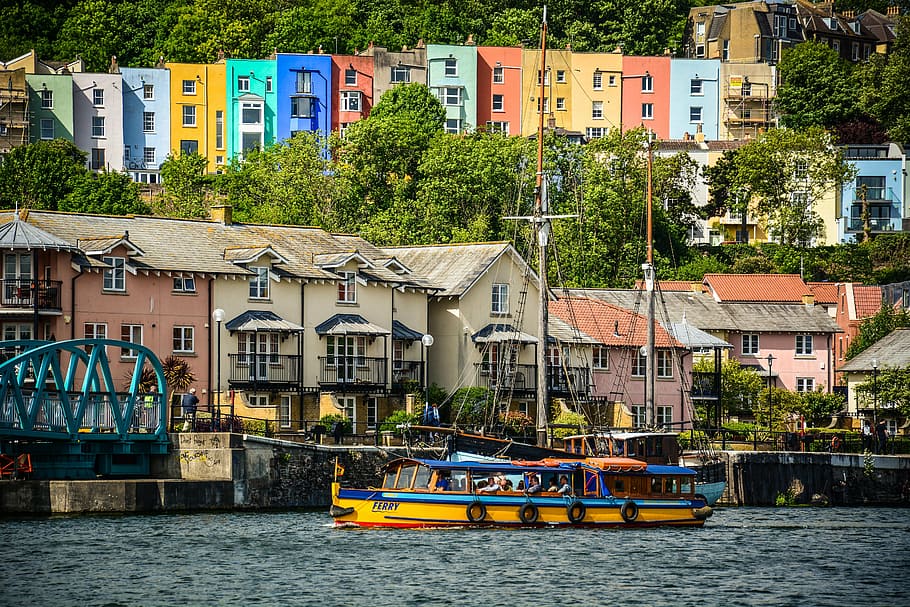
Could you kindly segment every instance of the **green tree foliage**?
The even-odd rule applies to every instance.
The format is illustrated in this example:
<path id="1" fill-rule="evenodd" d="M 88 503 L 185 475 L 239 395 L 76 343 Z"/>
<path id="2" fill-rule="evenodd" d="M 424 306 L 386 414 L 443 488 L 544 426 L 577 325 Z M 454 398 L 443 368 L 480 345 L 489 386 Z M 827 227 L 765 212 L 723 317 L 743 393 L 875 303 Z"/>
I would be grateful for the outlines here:
<path id="1" fill-rule="evenodd" d="M 357 16 L 356 4 L 345 0 L 317 0 L 304 6 L 297 6 L 281 13 L 277 16 L 274 30 L 267 37 L 267 46 L 276 49 L 280 52 L 298 52 L 305 49 L 315 51 L 321 48 L 326 52 L 345 54 L 351 54 L 356 50 L 365 48 L 370 41 L 361 39 L 351 39 L 350 33 L 357 31 Z"/>
<path id="2" fill-rule="evenodd" d="M 49 141 L 41 141 L 15 148 L 8 153 L 0 164 L 0 208 L 27 208 L 56 210 L 86 172 L 86 155 L 71 142 L 61 139 Z"/>
<path id="3" fill-rule="evenodd" d="M 899 327 L 910 327 L 910 311 L 884 305 L 877 314 L 870 318 L 863 320 L 860 325 L 858 335 L 850 344 L 844 355 L 848 360 L 853 358 Z"/>
<path id="4" fill-rule="evenodd" d="M 794 411 L 794 414 L 802 415 L 807 424 L 811 426 L 824 426 L 830 423 L 832 416 L 846 408 L 846 399 L 842 394 L 834 393 L 827 393 L 820 387 L 817 391 L 800 393 L 800 401 L 798 409 Z"/>
<path id="5" fill-rule="evenodd" d="M 55 42 L 59 30 L 76 1 L 72 0 L 65 0 L 57 2 L 26 0 L 14 0 L 0 3 L 0 59 L 5 61 L 23 55 L 33 49 L 41 57 L 57 57 Z"/>
<path id="6" fill-rule="evenodd" d="M 779 66 L 781 81 L 775 101 L 776 108 L 782 114 L 781 121 L 784 126 L 801 130 L 811 126 L 832 127 L 850 119 L 856 114 L 856 89 L 851 80 L 851 67 L 828 44 L 812 41 L 807 41 L 785 50 Z"/>
<path id="7" fill-rule="evenodd" d="M 116 215 L 145 214 L 151 213 L 149 205 L 142 201 L 139 194 L 139 186 L 125 173 L 104 171 L 99 173 L 86 172 L 74 181 L 73 189 L 59 205 L 60 211 Z"/>
<path id="8" fill-rule="evenodd" d="M 766 429 L 769 425 L 769 412 L 771 416 L 771 428 L 775 433 L 788 429 L 788 423 L 797 418 L 803 406 L 801 394 L 776 387 L 771 387 L 771 403 L 769 411 L 769 403 L 768 388 L 764 387 L 752 403 L 752 412 L 757 428 Z"/>
<path id="9" fill-rule="evenodd" d="M 419 83 L 412 83 L 404 85 L 397 86 L 385 92 L 372 109 L 369 118 L 373 120 L 380 120 L 392 118 L 412 121 L 428 138 L 443 130 L 446 118 L 445 110 L 439 100 L 426 85 Z"/>
<path id="10" fill-rule="evenodd" d="M 738 416 L 752 411 L 752 404 L 756 402 L 762 390 L 767 384 L 767 380 L 753 370 L 742 367 L 738 360 L 727 359 L 722 362 L 721 373 L 721 386 L 722 390 L 721 405 L 721 415 L 725 420 L 732 416 Z M 704 357 L 693 364 L 693 371 L 704 373 L 714 373 L 714 361 Z M 767 402 L 767 393 L 765 393 L 765 402 Z M 704 416 L 704 412 L 699 413 Z"/>
<path id="11" fill-rule="evenodd" d="M 194 218 L 203 218 L 208 215 L 209 205 L 207 201 L 211 191 L 211 178 L 205 174 L 208 160 L 196 153 L 188 154 L 182 153 L 176 156 L 170 153 L 160 168 L 163 190 L 152 203 L 155 214 L 173 217 Z"/>
<path id="12" fill-rule="evenodd" d="M 910 79 L 910 17 L 904 16 L 898 18 L 896 36 L 891 53 L 888 56 L 873 54 L 868 61 L 856 70 L 856 85 L 859 91 L 859 104 L 863 111 L 877 119 L 880 124 L 885 127 L 892 141 L 910 142 L 910 96 L 906 91 L 907 83 Z"/>
<path id="13" fill-rule="evenodd" d="M 859 397 L 868 409 L 877 406 L 879 411 L 886 409 L 896 409 L 901 416 L 910 418 L 910 366 L 900 367 L 894 367 L 886 365 L 879 370 L 877 377 L 861 384 L 856 389 Z"/>

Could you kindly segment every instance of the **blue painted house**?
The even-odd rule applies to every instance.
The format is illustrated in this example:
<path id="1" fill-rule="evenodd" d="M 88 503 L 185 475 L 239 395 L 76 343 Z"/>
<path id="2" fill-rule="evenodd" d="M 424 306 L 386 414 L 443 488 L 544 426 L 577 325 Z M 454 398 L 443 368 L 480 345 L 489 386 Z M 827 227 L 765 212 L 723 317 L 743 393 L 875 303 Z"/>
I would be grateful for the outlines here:
<path id="1" fill-rule="evenodd" d="M 331 130 L 332 108 L 332 59 L 330 55 L 316 54 L 301 54 L 279 53 L 277 57 L 277 134 L 279 141 L 289 138 L 298 131 L 317 132 L 327 137 Z"/>
<path id="2" fill-rule="evenodd" d="M 124 168 L 137 183 L 159 183 L 159 169 L 170 151 L 170 70 L 161 68 L 134 68 L 124 67 L 120 69 L 123 81 L 123 114 Z"/>
<path id="3" fill-rule="evenodd" d="M 264 148 L 276 142 L 276 110 L 277 106 L 276 73 L 276 63 L 274 59 L 253 60 L 249 59 L 227 59 L 226 70 L 227 155 L 228 159 L 240 156 L 247 150 Z"/>
<path id="4" fill-rule="evenodd" d="M 703 133 L 706 140 L 718 140 L 719 104 L 719 85 L 720 61 L 713 59 L 674 59 L 670 63 L 670 96 L 669 139 L 685 139 L 687 134 L 692 138 L 698 133 Z"/>
<path id="5" fill-rule="evenodd" d="M 907 158 L 901 146 L 895 143 L 877 144 L 850 144 L 845 146 L 844 151 L 847 161 L 858 169 L 854 180 L 845 183 L 841 192 L 837 234 L 839 242 L 863 241 L 865 222 L 863 215 L 864 204 L 868 209 L 868 225 L 871 236 L 902 230 L 907 216 L 906 210 L 907 180 Z"/>

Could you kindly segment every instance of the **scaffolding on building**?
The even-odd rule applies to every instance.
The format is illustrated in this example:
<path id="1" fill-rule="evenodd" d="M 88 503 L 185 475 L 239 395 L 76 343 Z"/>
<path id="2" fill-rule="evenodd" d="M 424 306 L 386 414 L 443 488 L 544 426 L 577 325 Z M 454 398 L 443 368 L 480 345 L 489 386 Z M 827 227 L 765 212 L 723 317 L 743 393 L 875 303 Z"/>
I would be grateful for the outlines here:
<path id="1" fill-rule="evenodd" d="M 8 153 L 11 149 L 28 143 L 29 131 L 29 115 L 28 111 L 29 99 L 24 69 L 8 71 L 0 71 L 0 154 Z"/>
<path id="2" fill-rule="evenodd" d="M 770 83 L 750 81 L 749 76 L 730 76 L 724 86 L 723 99 L 723 121 L 726 128 L 728 139 L 737 140 L 752 139 L 768 129 L 774 126 L 774 118 L 772 108 L 772 87 Z"/>

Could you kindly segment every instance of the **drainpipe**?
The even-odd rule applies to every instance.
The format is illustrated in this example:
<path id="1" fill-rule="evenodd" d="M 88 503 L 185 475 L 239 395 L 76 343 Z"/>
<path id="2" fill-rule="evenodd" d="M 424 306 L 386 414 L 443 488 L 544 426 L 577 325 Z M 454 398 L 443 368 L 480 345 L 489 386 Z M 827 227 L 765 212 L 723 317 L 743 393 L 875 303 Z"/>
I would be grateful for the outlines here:
<path id="1" fill-rule="evenodd" d="M 76 310 L 76 280 L 83 275 L 83 271 L 80 265 L 78 273 L 71 278 L 71 321 L 70 319 L 71 334 L 70 339 L 76 339 L 75 331 L 76 323 L 75 308 Z"/>
<path id="2" fill-rule="evenodd" d="M 209 279 L 208 284 L 207 310 L 206 321 L 208 328 L 208 341 L 207 350 L 208 354 L 207 375 L 208 396 L 211 414 L 212 388 L 212 365 L 213 359 L 212 354 L 213 330 L 212 326 L 213 300 L 213 286 L 215 277 Z"/>
<path id="3" fill-rule="evenodd" d="M 306 332 L 305 319 L 305 281 L 301 281 L 300 296 L 300 325 L 304 328 L 298 335 L 298 376 L 297 380 L 298 386 L 298 397 L 300 409 L 300 416 L 303 421 L 303 429 L 308 431 L 308 425 L 305 417 L 304 394 L 304 359 Z"/>

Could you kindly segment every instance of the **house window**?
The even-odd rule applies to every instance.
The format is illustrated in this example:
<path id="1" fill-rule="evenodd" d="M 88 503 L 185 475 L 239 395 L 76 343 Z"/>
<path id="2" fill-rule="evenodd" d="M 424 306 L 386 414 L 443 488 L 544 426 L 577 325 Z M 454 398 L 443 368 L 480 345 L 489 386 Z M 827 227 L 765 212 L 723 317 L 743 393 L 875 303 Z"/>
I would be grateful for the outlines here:
<path id="1" fill-rule="evenodd" d="M 194 154 L 198 153 L 198 140 L 181 140 L 180 145 L 181 153 L 186 154 Z"/>
<path id="2" fill-rule="evenodd" d="M 53 100 L 53 91 L 51 90 L 43 89 L 41 92 L 41 109 L 53 109 L 54 105 Z"/>
<path id="3" fill-rule="evenodd" d="M 486 125 L 488 132 L 493 133 L 499 133 L 505 135 L 509 135 L 509 122 L 505 121 L 487 121 Z"/>
<path id="4" fill-rule="evenodd" d="M 281 428 L 291 428 L 291 397 L 288 395 L 283 395 L 280 397 L 279 410 L 279 424 Z"/>
<path id="5" fill-rule="evenodd" d="M 105 137 L 105 117 L 101 116 L 92 116 L 92 137 L 97 138 L 101 138 Z"/>
<path id="6" fill-rule="evenodd" d="M 291 116 L 295 118 L 312 118 L 314 115 L 315 100 L 310 97 L 291 97 Z"/>
<path id="7" fill-rule="evenodd" d="M 155 131 L 155 112 L 143 112 L 143 132 L 149 133 Z"/>
<path id="8" fill-rule="evenodd" d="M 361 107 L 361 93 L 358 91 L 342 91 L 340 95 L 340 111 L 354 111 L 359 112 Z"/>
<path id="9" fill-rule="evenodd" d="M 564 70 L 557 70 L 556 73 L 556 82 L 559 83 L 565 83 L 566 81 L 566 71 Z"/>
<path id="10" fill-rule="evenodd" d="M 241 122 L 245 125 L 262 125 L 262 104 L 258 102 L 244 102 L 241 106 Z"/>
<path id="11" fill-rule="evenodd" d="M 103 270 L 103 290 L 108 291 L 125 291 L 125 258 L 121 257 L 102 257 L 103 261 L 111 267 Z"/>
<path id="12" fill-rule="evenodd" d="M 500 94 L 494 94 L 492 98 L 492 110 L 495 112 L 499 112 L 504 111 L 504 95 Z"/>
<path id="13" fill-rule="evenodd" d="M 548 98 L 544 98 L 543 101 L 543 113 L 546 113 L 545 114 L 550 112 L 550 102 L 549 104 L 550 99 Z M 540 99 L 538 99 L 538 113 L 540 113 L 541 107 Z"/>
<path id="14" fill-rule="evenodd" d="M 183 106 L 182 111 L 182 125 L 185 127 L 196 127 L 196 107 L 191 105 L 189 106 Z"/>
<path id="15" fill-rule="evenodd" d="M 641 92 L 646 93 L 653 93 L 653 76 L 647 74 L 641 78 Z"/>
<path id="16" fill-rule="evenodd" d="M 633 427 L 644 427 L 646 423 L 646 407 L 643 405 L 631 405 L 632 415 L 632 423 Z"/>
<path id="17" fill-rule="evenodd" d="M 690 95 L 703 95 L 703 81 L 700 79 L 692 79 L 690 82 Z"/>
<path id="18" fill-rule="evenodd" d="M 445 106 L 461 106 L 461 89 L 456 87 L 442 87 L 437 90 L 437 96 L 442 104 Z"/>
<path id="19" fill-rule="evenodd" d="M 596 70 L 593 74 L 593 81 L 592 85 L 594 90 L 602 90 L 603 84 L 602 72 Z"/>
<path id="20" fill-rule="evenodd" d="M 87 323 L 84 323 L 84 339 L 107 339 L 107 327 L 106 323 L 98 323 L 91 322 Z M 84 347 L 88 354 L 92 351 L 92 346 L 88 345 Z"/>
<path id="21" fill-rule="evenodd" d="M 138 324 L 123 324 L 121 327 L 121 341 L 130 342 L 136 344 L 142 345 L 143 341 L 143 326 Z M 138 357 L 138 350 L 129 348 L 121 348 L 121 358 L 127 358 L 134 359 Z"/>
<path id="22" fill-rule="evenodd" d="M 147 165 L 152 165 L 156 164 L 156 148 L 152 147 L 144 147 L 143 150 L 143 162 Z"/>
<path id="23" fill-rule="evenodd" d="M 657 362 L 656 367 L 658 378 L 672 378 L 673 376 L 672 352 L 664 350 L 658 350 L 656 353 L 656 358 Z"/>
<path id="24" fill-rule="evenodd" d="M 603 127 L 586 127 L 586 135 L 588 139 L 592 139 L 601 138 L 606 135 L 606 129 Z"/>
<path id="25" fill-rule="evenodd" d="M 269 295 L 269 268 L 264 266 L 258 266 L 250 268 L 256 275 L 250 277 L 249 288 L 249 297 L 256 299 L 268 299 Z"/>
<path id="26" fill-rule="evenodd" d="M 196 293 L 196 287 L 194 276 L 182 276 L 173 278 L 173 289 L 175 292 L 186 293 Z"/>
<path id="27" fill-rule="evenodd" d="M 559 111 L 565 111 L 566 109 L 566 102 L 565 98 L 559 96 L 556 100 L 556 110 Z"/>
<path id="28" fill-rule="evenodd" d="M 608 85 L 612 87 L 612 86 L 616 86 L 616 81 L 617 83 L 616 76 L 611 74 L 608 78 Z"/>
<path id="29" fill-rule="evenodd" d="M 690 106 L 690 122 L 698 123 L 702 122 L 703 118 L 702 112 L 703 108 L 699 106 Z"/>
<path id="30" fill-rule="evenodd" d="M 444 61 L 444 77 L 455 77 L 458 75 L 457 68 L 457 60 L 453 58 L 446 58 Z"/>
<path id="31" fill-rule="evenodd" d="M 265 79 L 265 92 L 269 93 L 273 91 L 273 81 L 271 76 L 267 76 Z"/>
<path id="32" fill-rule="evenodd" d="M 660 427 L 670 427 L 673 423 L 673 406 L 659 405 L 656 408 L 656 424 Z"/>
<path id="33" fill-rule="evenodd" d="M 504 83 L 504 67 L 494 67 L 493 72 L 493 83 L 500 84 Z"/>
<path id="34" fill-rule="evenodd" d="M 357 73 L 356 69 L 351 68 L 347 68 L 345 71 L 345 86 L 356 86 L 357 82 Z"/>
<path id="35" fill-rule="evenodd" d="M 401 370 L 404 366 L 404 358 L 405 344 L 403 340 L 393 340 L 392 345 L 392 366 L 393 370 Z"/>
<path id="36" fill-rule="evenodd" d="M 250 92 L 250 76 L 239 76 L 237 82 L 237 88 L 239 92 Z"/>
<path id="37" fill-rule="evenodd" d="M 640 348 L 635 351 L 635 359 L 632 368 L 632 377 L 644 377 L 646 373 L 647 359 L 646 354 L 642 353 Z"/>
<path id="38" fill-rule="evenodd" d="M 603 101 L 592 101 L 592 119 L 603 119 Z"/>
<path id="39" fill-rule="evenodd" d="M 102 148 L 92 148 L 91 152 L 91 156 L 90 165 L 92 170 L 100 170 L 106 167 L 105 157 L 105 150 Z"/>
<path id="40" fill-rule="evenodd" d="M 495 315 L 504 315 L 509 313 L 509 285 L 502 283 L 495 283 L 492 285 L 491 306 L 491 313 Z"/>
<path id="41" fill-rule="evenodd" d="M 352 422 L 352 427 L 356 434 L 356 397 L 352 396 L 337 396 L 338 406 L 342 411 L 343 416 Z"/>
<path id="42" fill-rule="evenodd" d="M 401 65 L 391 67 L 390 80 L 391 83 L 406 83 L 410 82 L 410 68 L 406 66 L 399 66 Z"/>
<path id="43" fill-rule="evenodd" d="M 609 370 L 609 352 L 608 348 L 595 346 L 592 351 L 592 368 L 600 370 Z"/>
<path id="44" fill-rule="evenodd" d="M 183 95 L 196 95 L 196 80 L 183 80 L 182 85 Z"/>
<path id="45" fill-rule="evenodd" d="M 722 41 L 722 51 L 721 60 L 727 62 L 725 61 L 729 61 L 729 41 L 730 40 L 726 39 Z"/>
<path id="46" fill-rule="evenodd" d="M 344 277 L 338 284 L 337 293 L 337 301 L 340 303 L 356 303 L 356 272 L 342 272 L 338 273 Z"/>
<path id="47" fill-rule="evenodd" d="M 150 84 L 143 84 L 143 100 L 154 100 L 154 85 Z"/>
<path id="48" fill-rule="evenodd" d="M 217 149 L 224 149 L 224 110 L 217 110 L 215 120 L 215 144 Z"/>
<path id="49" fill-rule="evenodd" d="M 875 200 L 885 200 L 886 180 L 884 176 L 862 176 L 856 178 L 856 200 L 861 200 L 864 194 L 866 201 Z"/>
<path id="50" fill-rule="evenodd" d="M 795 353 L 799 356 L 809 356 L 813 354 L 813 335 L 796 335 L 796 344 Z"/>
<path id="51" fill-rule="evenodd" d="M 367 420 L 366 418 L 367 429 L 371 430 L 375 430 L 378 418 L 378 399 L 375 397 L 368 397 L 366 400 L 366 406 Z"/>
<path id="52" fill-rule="evenodd" d="M 49 140 L 54 139 L 55 132 L 53 119 L 41 119 L 40 124 L 40 136 L 42 140 Z"/>
<path id="53" fill-rule="evenodd" d="M 247 394 L 246 397 L 248 401 L 250 407 L 269 407 L 269 394 Z"/>
<path id="54" fill-rule="evenodd" d="M 93 91 L 93 106 L 99 107 L 104 106 L 104 89 L 96 88 Z"/>
<path id="55" fill-rule="evenodd" d="M 796 392 L 813 392 L 815 389 L 815 379 L 810 377 L 796 377 Z"/>
<path id="56" fill-rule="evenodd" d="M 642 103 L 642 119 L 653 119 L 653 103 Z"/>
<path id="57" fill-rule="evenodd" d="M 279 365 L 279 343 L 280 337 L 278 333 L 270 332 L 244 332 L 238 334 L 238 364 L 251 367 L 249 371 L 251 378 L 268 378 L 268 365 Z"/>
<path id="58" fill-rule="evenodd" d="M 548 69 L 545 74 L 544 77 L 544 86 L 549 86 L 550 82 L 550 70 Z M 541 74 L 540 70 L 538 70 L 537 81 L 537 85 L 540 86 L 541 82 Z"/>
<path id="59" fill-rule="evenodd" d="M 312 94 L 312 73 L 305 71 L 296 72 L 296 92 L 300 94 Z"/>
<path id="60" fill-rule="evenodd" d="M 191 353 L 195 352 L 194 343 L 194 327 L 190 326 L 175 326 L 173 329 L 173 352 L 178 353 Z"/>
<path id="61" fill-rule="evenodd" d="M 445 127 L 445 132 L 452 134 L 457 134 L 461 132 L 461 120 L 454 118 L 450 118 L 446 120 Z"/>
<path id="62" fill-rule="evenodd" d="M 808 177 L 808 162 L 805 160 L 799 160 L 795 162 L 794 174 L 794 178 L 798 180 L 806 180 Z"/>
<path id="63" fill-rule="evenodd" d="M 742 334 L 742 355 L 758 355 L 759 351 L 759 336 L 756 334 Z"/>

